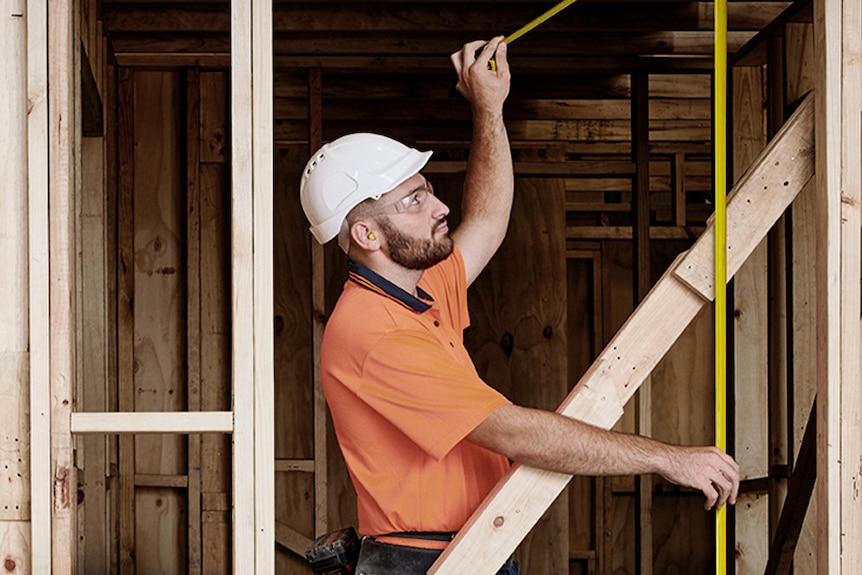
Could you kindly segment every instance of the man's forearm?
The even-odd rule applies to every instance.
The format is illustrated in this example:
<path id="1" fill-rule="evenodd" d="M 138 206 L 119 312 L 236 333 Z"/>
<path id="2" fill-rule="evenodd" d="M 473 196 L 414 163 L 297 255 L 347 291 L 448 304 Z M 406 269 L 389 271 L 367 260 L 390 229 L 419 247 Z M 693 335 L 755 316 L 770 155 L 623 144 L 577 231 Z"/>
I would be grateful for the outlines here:
<path id="1" fill-rule="evenodd" d="M 552 412 L 529 409 L 517 406 L 507 406 L 485 421 L 494 428 L 486 430 L 495 445 L 494 450 L 502 450 L 511 459 L 535 467 L 571 474 L 600 476 L 663 473 L 669 465 L 666 450 L 674 448 L 643 437 L 606 431 Z"/>
<path id="2" fill-rule="evenodd" d="M 507 404 L 494 412 L 468 436 L 469 440 L 517 461 L 535 467 L 575 475 L 625 475 L 655 473 L 674 483 L 702 491 L 706 498 L 705 509 L 736 502 L 739 484 L 739 466 L 730 456 L 713 446 L 678 446 L 662 443 L 645 437 L 608 431 L 550 412 Z"/>

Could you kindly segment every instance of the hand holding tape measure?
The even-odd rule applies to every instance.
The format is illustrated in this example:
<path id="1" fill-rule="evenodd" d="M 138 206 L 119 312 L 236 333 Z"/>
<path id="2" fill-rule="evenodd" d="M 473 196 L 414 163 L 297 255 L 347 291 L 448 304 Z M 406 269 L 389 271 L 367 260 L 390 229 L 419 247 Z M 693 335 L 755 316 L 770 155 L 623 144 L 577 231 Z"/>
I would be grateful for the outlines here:
<path id="1" fill-rule="evenodd" d="M 577 0 L 563 0 L 556 5 L 531 21 L 516 31 L 504 38 L 503 42 L 509 44 L 554 16 L 573 3 Z M 495 60 L 493 58 L 489 61 L 488 68 L 492 70 L 496 70 Z M 477 54 L 481 51 L 480 49 Z"/>

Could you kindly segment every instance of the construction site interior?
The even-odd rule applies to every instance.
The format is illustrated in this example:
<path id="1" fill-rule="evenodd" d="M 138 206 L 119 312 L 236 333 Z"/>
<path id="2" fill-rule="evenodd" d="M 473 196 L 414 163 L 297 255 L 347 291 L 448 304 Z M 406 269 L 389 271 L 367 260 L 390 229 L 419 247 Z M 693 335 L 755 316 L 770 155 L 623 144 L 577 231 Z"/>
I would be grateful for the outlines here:
<path id="1" fill-rule="evenodd" d="M 713 2 L 673 0 L 581 0 L 509 46 L 512 88 L 504 110 L 517 176 L 514 206 L 506 242 L 469 291 L 472 326 L 463 334 L 479 374 L 517 404 L 556 410 L 667 270 L 709 229 L 715 204 Z M 72 412 L 230 412 L 233 405 L 232 205 L 246 191 L 232 185 L 232 137 L 238 137 L 231 111 L 232 4 L 225 0 L 80 0 L 73 12 L 79 119 L 80 186 L 74 205 L 75 371 Z M 456 226 L 471 134 L 470 106 L 457 91 L 449 56 L 467 42 L 512 32 L 553 4 L 522 0 L 274 1 L 272 12 L 272 201 L 274 492 L 276 574 L 311 574 L 303 552 L 317 535 L 357 523 L 355 494 L 316 387 L 320 333 L 347 277 L 346 257 L 334 244 L 314 246 L 297 194 L 300 172 L 316 146 L 349 132 L 378 132 L 434 154 L 423 173 L 452 210 L 450 227 Z M 792 481 L 814 472 L 814 460 L 800 458 L 816 392 L 817 317 L 815 312 L 816 188 L 813 177 L 778 212 L 765 228 L 727 285 L 728 448 L 743 468 L 739 502 L 729 513 L 729 559 L 735 573 L 758 573 L 779 553 L 791 556 L 795 574 L 817 572 L 816 498 L 790 499 Z M 243 573 L 234 556 L 232 435 L 228 433 L 82 433 L 72 436 L 77 483 L 74 562 L 78 573 Z M 527 574 L 687 574 L 712 572 L 716 561 L 715 522 L 700 493 L 648 477 L 574 477 L 518 547 L 515 556 Z M 816 85 L 814 4 L 810 0 L 731 0 L 727 20 L 727 192 L 752 166 Z M 714 306 L 705 295 L 691 322 L 645 322 L 619 353 L 631 358 L 665 344 L 668 349 L 628 403 L 614 428 L 680 444 L 713 444 L 715 420 Z M 782 178 L 785 166 L 761 164 L 768 177 Z M 803 510 L 789 526 L 780 519 L 793 505 Z M 661 304 L 671 318 L 677 303 L 672 297 Z M 786 200 L 760 195 L 766 205 Z"/>

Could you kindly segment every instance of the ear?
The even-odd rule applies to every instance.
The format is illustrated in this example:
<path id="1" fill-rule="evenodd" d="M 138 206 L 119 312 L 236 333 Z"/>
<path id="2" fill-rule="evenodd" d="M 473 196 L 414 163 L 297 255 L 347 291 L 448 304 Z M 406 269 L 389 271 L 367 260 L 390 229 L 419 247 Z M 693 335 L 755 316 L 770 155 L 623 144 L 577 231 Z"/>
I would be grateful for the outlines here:
<path id="1" fill-rule="evenodd" d="M 368 251 L 375 251 L 380 249 L 380 240 L 381 232 L 377 226 L 370 222 L 365 220 L 357 220 L 350 228 L 351 239 L 362 249 Z"/>

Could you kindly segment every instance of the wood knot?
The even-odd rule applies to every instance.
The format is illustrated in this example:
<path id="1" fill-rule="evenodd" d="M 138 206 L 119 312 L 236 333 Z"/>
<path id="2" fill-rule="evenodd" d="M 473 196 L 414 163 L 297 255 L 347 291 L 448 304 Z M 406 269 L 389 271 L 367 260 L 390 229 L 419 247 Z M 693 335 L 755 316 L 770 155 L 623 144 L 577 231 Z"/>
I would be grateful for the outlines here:
<path id="1" fill-rule="evenodd" d="M 503 352 L 507 357 L 511 356 L 515 343 L 514 336 L 506 331 L 502 337 L 499 344 Z"/>
<path id="2" fill-rule="evenodd" d="M 494 527 L 498 528 L 502 527 L 505 522 L 505 520 L 503 516 L 497 516 L 493 521 L 493 523 Z"/>
<path id="3" fill-rule="evenodd" d="M 7 572 L 14 572 L 16 569 L 16 564 L 14 560 L 14 559 L 7 557 L 4 562 L 4 567 Z"/>

